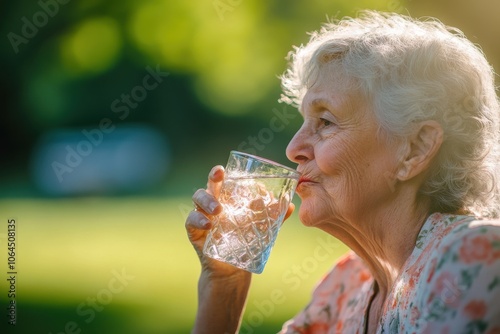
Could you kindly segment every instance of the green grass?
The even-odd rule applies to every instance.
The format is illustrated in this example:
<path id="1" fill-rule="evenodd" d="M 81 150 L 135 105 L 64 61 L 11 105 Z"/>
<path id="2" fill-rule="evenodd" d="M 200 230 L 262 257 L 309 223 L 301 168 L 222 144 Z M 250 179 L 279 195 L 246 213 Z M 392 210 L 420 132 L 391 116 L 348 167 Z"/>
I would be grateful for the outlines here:
<path id="1" fill-rule="evenodd" d="M 81 198 L 57 200 L 29 200 L 21 199 L 0 201 L 1 237 L 0 262 L 5 269 L 7 219 L 17 219 L 17 324 L 14 333 L 76 333 L 78 328 L 83 333 L 190 333 L 196 310 L 196 290 L 199 271 L 198 260 L 184 232 L 184 216 L 190 209 L 190 198 Z M 303 227 L 294 214 L 283 227 L 263 274 L 254 276 L 241 333 L 273 333 L 278 331 L 283 323 L 306 305 L 314 285 L 341 254 L 345 253 L 346 248 L 320 231 Z M 2 279 L 0 295 L 1 308 L 6 314 L 7 290 L 6 281 Z M 123 272 L 134 277 L 123 283 L 115 282 L 113 272 Z M 94 298 L 97 303 L 94 310 L 90 304 Z M 2 320 L 0 328 L 6 328 L 6 321 Z"/>

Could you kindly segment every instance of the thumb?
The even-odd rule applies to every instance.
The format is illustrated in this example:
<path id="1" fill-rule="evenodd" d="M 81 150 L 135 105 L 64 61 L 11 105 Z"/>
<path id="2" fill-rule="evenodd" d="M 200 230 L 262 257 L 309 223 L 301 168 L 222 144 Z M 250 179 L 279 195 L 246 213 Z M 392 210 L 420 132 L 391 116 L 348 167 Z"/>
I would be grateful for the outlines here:
<path id="1" fill-rule="evenodd" d="M 295 207 L 296 206 L 292 203 L 290 203 L 290 204 L 284 218 L 285 220 L 289 218 L 294 211 Z"/>

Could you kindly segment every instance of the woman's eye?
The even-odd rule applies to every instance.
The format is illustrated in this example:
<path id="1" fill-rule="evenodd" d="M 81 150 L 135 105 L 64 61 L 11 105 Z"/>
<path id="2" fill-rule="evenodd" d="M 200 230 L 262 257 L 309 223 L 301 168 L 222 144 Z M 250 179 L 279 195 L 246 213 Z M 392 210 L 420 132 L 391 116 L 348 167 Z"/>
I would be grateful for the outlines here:
<path id="1" fill-rule="evenodd" d="M 333 124 L 334 123 L 324 118 L 320 118 L 321 125 L 327 127 L 325 126 L 329 126 Z"/>

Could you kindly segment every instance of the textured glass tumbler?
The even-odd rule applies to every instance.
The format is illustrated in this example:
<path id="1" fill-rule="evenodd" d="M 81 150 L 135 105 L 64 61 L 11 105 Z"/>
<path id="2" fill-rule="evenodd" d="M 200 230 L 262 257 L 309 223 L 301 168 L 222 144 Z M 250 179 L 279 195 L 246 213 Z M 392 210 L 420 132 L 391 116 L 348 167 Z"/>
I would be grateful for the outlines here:
<path id="1" fill-rule="evenodd" d="M 215 217 L 213 227 L 208 234 L 203 251 L 206 256 L 232 265 L 254 273 L 262 273 L 293 196 L 300 174 L 295 170 L 269 160 L 241 152 L 231 151 L 225 171 L 225 178 L 223 182 L 219 199 L 223 209 L 221 213 Z"/>

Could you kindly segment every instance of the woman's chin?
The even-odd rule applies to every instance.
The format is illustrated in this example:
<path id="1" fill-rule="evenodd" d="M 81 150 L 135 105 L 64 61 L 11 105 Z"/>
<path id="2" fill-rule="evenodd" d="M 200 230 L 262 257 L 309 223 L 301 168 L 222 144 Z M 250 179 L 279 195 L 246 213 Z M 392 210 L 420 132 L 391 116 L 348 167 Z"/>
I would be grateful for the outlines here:
<path id="1" fill-rule="evenodd" d="M 313 227 L 315 226 L 318 219 L 312 214 L 311 210 L 308 210 L 302 203 L 299 210 L 299 218 L 303 225 L 309 227 Z"/>
<path id="2" fill-rule="evenodd" d="M 312 196 L 305 196 L 301 198 L 301 202 L 299 208 L 298 215 L 300 220 L 304 226 L 311 227 L 320 227 L 322 228 L 325 224 L 328 225 L 334 220 L 333 217 L 338 217 L 338 213 L 335 206 L 331 205 L 331 203 L 324 201 L 324 197 Z"/>

